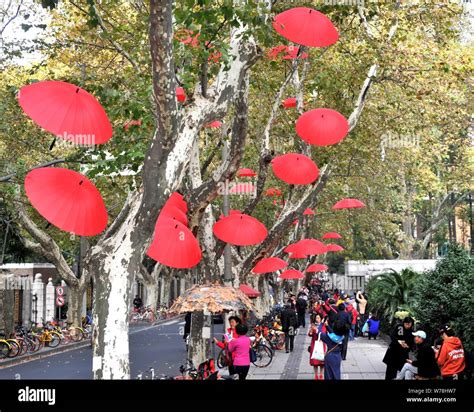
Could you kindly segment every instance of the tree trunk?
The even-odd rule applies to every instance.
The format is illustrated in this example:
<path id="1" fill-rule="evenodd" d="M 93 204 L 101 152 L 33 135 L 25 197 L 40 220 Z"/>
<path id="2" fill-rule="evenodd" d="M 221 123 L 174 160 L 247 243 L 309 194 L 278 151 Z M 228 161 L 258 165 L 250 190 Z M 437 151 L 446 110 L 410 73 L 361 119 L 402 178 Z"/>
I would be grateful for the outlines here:
<path id="1" fill-rule="evenodd" d="M 202 312 L 195 312 L 192 314 L 189 346 L 188 359 L 190 359 L 196 367 L 205 360 L 212 357 L 212 336 L 207 337 L 203 337 L 203 333 L 211 332 L 211 316 L 207 315 L 207 316 Z"/>
<path id="2" fill-rule="evenodd" d="M 168 306 L 170 302 L 171 298 L 171 280 L 172 282 L 171 270 L 165 268 L 161 273 L 161 282 L 160 301 L 161 305 Z"/>
<path id="3" fill-rule="evenodd" d="M 68 322 L 72 322 L 73 326 L 81 326 L 82 322 L 82 307 L 83 301 L 84 289 L 77 286 L 68 286 L 68 303 L 67 316 Z"/>

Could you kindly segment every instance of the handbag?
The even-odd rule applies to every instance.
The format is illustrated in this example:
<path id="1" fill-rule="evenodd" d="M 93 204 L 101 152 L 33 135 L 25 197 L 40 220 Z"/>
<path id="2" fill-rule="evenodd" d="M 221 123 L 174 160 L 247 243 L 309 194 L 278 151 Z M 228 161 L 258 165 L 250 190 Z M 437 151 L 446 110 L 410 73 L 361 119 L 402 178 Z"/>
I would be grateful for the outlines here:
<path id="1" fill-rule="evenodd" d="M 323 341 L 320 340 L 320 336 L 318 333 L 318 340 L 315 341 L 314 344 L 313 350 L 311 355 L 311 359 L 320 361 L 324 361 L 325 355 L 325 349 Z"/>
<path id="2" fill-rule="evenodd" d="M 257 354 L 254 348 L 251 347 L 249 350 L 249 352 L 250 362 L 253 363 L 257 361 Z"/>

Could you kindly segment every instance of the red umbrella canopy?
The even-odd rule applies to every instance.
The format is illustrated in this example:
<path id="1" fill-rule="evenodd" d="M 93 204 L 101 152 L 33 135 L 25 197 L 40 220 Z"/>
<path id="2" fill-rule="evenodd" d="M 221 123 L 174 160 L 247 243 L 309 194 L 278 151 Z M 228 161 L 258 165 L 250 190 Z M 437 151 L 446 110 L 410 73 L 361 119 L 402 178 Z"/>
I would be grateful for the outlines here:
<path id="1" fill-rule="evenodd" d="M 319 170 L 315 163 L 308 157 L 304 155 L 296 153 L 291 153 L 275 157 L 272 161 L 272 166 L 275 176 L 280 179 L 289 184 L 296 184 L 300 185 L 309 184 L 317 180 L 319 174 Z"/>
<path id="2" fill-rule="evenodd" d="M 310 272 L 308 273 L 315 272 L 322 272 L 328 270 L 328 266 L 327 266 L 323 264 L 313 264 L 309 266 L 308 266 L 306 270 L 306 272 Z"/>
<path id="3" fill-rule="evenodd" d="M 180 102 L 184 102 L 186 99 L 186 95 L 185 91 L 183 87 L 176 87 L 176 96 L 178 101 Z"/>
<path id="4" fill-rule="evenodd" d="M 270 188 L 266 190 L 265 195 L 268 196 L 282 196 L 282 191 L 276 188 Z"/>
<path id="5" fill-rule="evenodd" d="M 186 201 L 184 199 L 183 195 L 177 192 L 173 192 L 168 199 L 165 204 L 166 205 L 171 205 L 175 206 L 179 209 L 184 213 L 187 213 L 188 209 Z"/>
<path id="6" fill-rule="evenodd" d="M 188 224 L 188 220 L 186 214 L 181 210 L 177 207 L 169 203 L 166 203 L 162 209 L 158 217 L 157 222 L 157 226 L 159 223 L 160 219 L 166 218 L 170 219 L 168 218 L 174 219 L 187 226 Z"/>
<path id="7" fill-rule="evenodd" d="M 298 251 L 290 253 L 289 258 L 290 259 L 304 259 L 308 258 L 308 255 L 305 253 Z"/>
<path id="8" fill-rule="evenodd" d="M 155 231 L 153 240 L 147 252 L 148 256 L 162 264 L 170 267 L 182 269 L 191 268 L 198 264 L 202 256 L 198 241 L 187 227 L 177 220 L 164 217 L 160 219 L 155 227 Z"/>
<path id="9" fill-rule="evenodd" d="M 298 7 L 287 10 L 275 16 L 273 24 L 274 29 L 281 35 L 292 42 L 311 47 L 326 47 L 337 42 L 339 35 L 336 29 L 330 20 L 323 14 L 313 9 L 302 7 Z"/>
<path id="10" fill-rule="evenodd" d="M 315 212 L 310 208 L 306 208 L 304 212 L 303 211 L 303 215 L 315 215 Z"/>
<path id="11" fill-rule="evenodd" d="M 318 255 L 326 253 L 327 249 L 325 244 L 318 240 L 314 239 L 303 239 L 296 243 L 298 244 L 296 245 L 295 250 L 301 253 L 305 253 L 308 255 Z"/>
<path id="12" fill-rule="evenodd" d="M 253 170 L 249 168 L 242 168 L 238 170 L 237 175 L 239 177 L 253 177 L 257 175 L 257 173 Z"/>
<path id="13" fill-rule="evenodd" d="M 241 284 L 239 287 L 240 290 L 250 298 L 255 298 L 259 297 L 261 293 L 258 291 L 250 287 L 249 285 L 245 284 Z"/>
<path id="14" fill-rule="evenodd" d="M 108 215 L 100 193 L 93 183 L 80 173 L 64 168 L 48 168 L 36 168 L 26 175 L 24 184 L 26 194 L 34 208 L 50 223 L 64 231 L 73 233 L 80 236 L 93 236 L 102 232 L 107 225 Z"/>
<path id="15" fill-rule="evenodd" d="M 363 208 L 367 206 L 364 203 L 357 199 L 350 198 L 346 198 L 339 201 L 335 204 L 332 207 L 333 210 L 343 209 L 352 208 Z"/>
<path id="16" fill-rule="evenodd" d="M 297 103 L 297 101 L 295 97 L 289 97 L 291 98 L 286 98 L 283 102 L 283 107 L 286 108 L 291 108 L 296 107 Z"/>
<path id="17" fill-rule="evenodd" d="M 260 221 L 253 217 L 245 214 L 233 214 L 219 220 L 214 224 L 213 231 L 214 235 L 221 240 L 227 243 L 240 246 L 255 245 L 261 243 L 266 238 L 268 233 L 266 228 Z"/>
<path id="18" fill-rule="evenodd" d="M 212 122 L 204 126 L 207 128 L 218 128 L 222 126 L 222 122 L 217 120 L 216 121 L 212 121 Z"/>
<path id="19" fill-rule="evenodd" d="M 77 144 L 92 145 L 106 143 L 112 136 L 112 126 L 104 109 L 94 96 L 83 89 L 73 84 L 60 81 L 40 81 L 21 88 L 18 97 L 19 104 L 25 112 L 36 124 L 60 138 Z"/>
<path id="20" fill-rule="evenodd" d="M 294 269 L 289 269 L 285 271 L 280 275 L 281 280 L 282 279 L 302 279 L 305 277 L 301 271 Z"/>
<path id="21" fill-rule="evenodd" d="M 307 143 L 318 146 L 326 146 L 335 144 L 341 141 L 347 136 L 349 129 L 349 125 L 347 119 L 341 114 L 335 110 L 323 108 L 319 108 L 308 111 L 302 114 L 298 119 L 296 123 L 296 133 Z"/>
<path id="22" fill-rule="evenodd" d="M 339 233 L 335 232 L 326 232 L 322 237 L 322 239 L 341 239 L 342 237 Z"/>
<path id="23" fill-rule="evenodd" d="M 338 252 L 344 250 L 344 248 L 339 245 L 335 244 L 330 244 L 326 245 L 327 252 Z"/>
<path id="24" fill-rule="evenodd" d="M 237 214 L 241 214 L 242 212 L 239 210 L 230 210 L 229 213 L 229 215 Z M 219 217 L 219 219 L 223 219 L 221 218 L 225 217 L 224 214 L 221 214 Z"/>
<path id="25" fill-rule="evenodd" d="M 287 267 L 288 263 L 282 259 L 275 257 L 271 257 L 262 259 L 256 264 L 252 270 L 253 273 L 263 274 L 277 271 Z"/>

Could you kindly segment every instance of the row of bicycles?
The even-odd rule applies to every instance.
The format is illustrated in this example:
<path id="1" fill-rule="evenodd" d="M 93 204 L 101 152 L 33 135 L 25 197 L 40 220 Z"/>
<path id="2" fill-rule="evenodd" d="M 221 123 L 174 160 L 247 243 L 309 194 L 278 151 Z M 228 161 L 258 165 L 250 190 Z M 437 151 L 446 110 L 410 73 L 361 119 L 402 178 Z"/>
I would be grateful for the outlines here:
<path id="1" fill-rule="evenodd" d="M 47 322 L 43 327 L 34 327 L 29 330 L 22 326 L 17 326 L 12 334 L 8 337 L 0 333 L 0 358 L 15 358 L 30 353 L 35 353 L 46 347 L 54 348 L 60 345 L 91 339 L 92 329 L 91 325 L 75 326 L 69 325 L 65 327 L 61 327 L 55 322 Z"/>
<path id="2" fill-rule="evenodd" d="M 157 321 L 167 319 L 171 316 L 170 315 L 166 306 L 160 306 L 157 310 L 153 310 L 151 306 L 145 306 L 147 307 L 134 308 L 130 316 L 130 323 L 134 324 L 135 323 L 146 323 L 153 324 Z"/>

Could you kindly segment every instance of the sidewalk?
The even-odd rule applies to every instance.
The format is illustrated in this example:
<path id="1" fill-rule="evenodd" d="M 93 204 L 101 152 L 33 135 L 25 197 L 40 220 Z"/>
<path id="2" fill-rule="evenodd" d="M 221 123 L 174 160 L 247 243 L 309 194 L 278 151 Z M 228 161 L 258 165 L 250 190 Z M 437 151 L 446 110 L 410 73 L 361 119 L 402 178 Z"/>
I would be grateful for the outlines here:
<path id="1" fill-rule="evenodd" d="M 309 363 L 309 354 L 307 349 L 310 344 L 311 337 L 307 336 L 308 328 L 308 324 L 306 329 L 301 328 L 299 333 L 295 338 L 295 344 L 293 353 L 287 354 L 283 351 L 276 351 L 272 363 L 266 368 L 257 368 L 252 365 L 248 376 L 250 380 L 267 379 L 303 379 L 310 380 L 314 379 L 313 367 Z M 367 337 L 359 337 L 349 343 L 347 355 L 347 359 L 342 361 L 341 372 L 341 376 L 343 380 L 359 379 L 370 380 L 384 379 L 386 367 L 382 360 L 388 345 L 383 340 L 369 341 Z"/>

